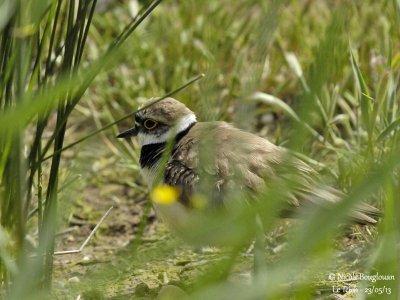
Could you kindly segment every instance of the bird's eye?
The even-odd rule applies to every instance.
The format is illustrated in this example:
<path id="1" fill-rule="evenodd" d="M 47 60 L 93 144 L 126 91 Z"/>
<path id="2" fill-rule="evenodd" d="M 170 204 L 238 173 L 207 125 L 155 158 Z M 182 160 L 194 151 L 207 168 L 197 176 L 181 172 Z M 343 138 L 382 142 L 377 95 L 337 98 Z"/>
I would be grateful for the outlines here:
<path id="1" fill-rule="evenodd" d="M 145 128 L 149 130 L 154 129 L 157 125 L 158 123 L 155 121 L 151 119 L 146 119 L 143 124 Z"/>

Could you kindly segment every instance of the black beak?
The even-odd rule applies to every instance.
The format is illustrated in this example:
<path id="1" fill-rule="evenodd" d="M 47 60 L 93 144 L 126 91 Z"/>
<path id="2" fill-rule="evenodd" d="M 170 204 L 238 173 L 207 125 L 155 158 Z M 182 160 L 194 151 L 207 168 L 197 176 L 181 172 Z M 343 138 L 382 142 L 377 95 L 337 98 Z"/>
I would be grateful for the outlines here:
<path id="1" fill-rule="evenodd" d="M 127 138 L 135 136 L 138 134 L 138 131 L 136 127 L 132 127 L 134 128 L 131 128 L 122 132 L 117 135 L 117 138 Z"/>

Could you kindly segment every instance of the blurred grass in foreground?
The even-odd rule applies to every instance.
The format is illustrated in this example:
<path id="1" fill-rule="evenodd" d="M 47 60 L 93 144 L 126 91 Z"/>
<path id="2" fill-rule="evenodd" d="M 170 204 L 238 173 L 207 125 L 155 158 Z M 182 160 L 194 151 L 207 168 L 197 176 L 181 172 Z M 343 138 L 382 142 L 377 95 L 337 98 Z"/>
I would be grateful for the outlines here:
<path id="1" fill-rule="evenodd" d="M 193 279 L 189 290 L 193 299 L 272 299 L 293 298 L 308 299 L 315 296 L 319 288 L 314 286 L 316 272 L 326 278 L 336 254 L 334 243 L 340 225 L 352 203 L 367 200 L 383 208 L 385 215 L 370 246 L 362 272 L 395 275 L 395 281 L 378 281 L 374 287 L 391 287 L 390 298 L 399 298 L 399 200 L 399 117 L 400 39 L 399 25 L 400 11 L 398 1 L 285 1 L 164 1 L 140 27 L 127 26 L 133 18 L 122 5 L 98 14 L 92 10 L 96 1 L 60 1 L 32 1 L 20 6 L 9 0 L 10 13 L 1 15 L 0 142 L 0 189 L 1 211 L 0 250 L 3 288 L 11 299 L 39 299 L 51 277 L 60 168 L 64 168 L 60 151 L 70 132 L 80 127 L 101 128 L 130 112 L 146 98 L 162 95 L 181 85 L 195 74 L 206 73 L 206 78 L 177 97 L 199 113 L 201 120 L 222 119 L 234 122 L 241 128 L 259 132 L 272 140 L 297 152 L 321 171 L 325 180 L 348 192 L 348 198 L 333 211 L 317 210 L 288 231 L 288 245 L 281 256 L 267 265 L 250 283 L 243 284 L 230 280 L 230 276 L 241 256 L 242 250 L 253 237 L 255 229 L 249 217 L 260 211 L 268 234 L 277 226 L 275 201 L 260 201 L 259 206 L 248 208 L 238 207 L 227 217 L 200 216 L 184 235 L 198 244 L 213 231 L 216 240 L 227 237 L 233 246 L 225 257 Z M 85 290 L 94 290 L 106 295 L 111 285 L 131 272 L 133 267 L 142 268 L 149 262 L 172 255 L 178 244 L 165 244 L 159 249 L 143 254 L 138 249 L 144 246 L 139 235 L 118 258 L 63 294 L 73 300 Z M 143 194 L 143 187 L 138 183 L 137 152 L 124 142 L 118 142 L 106 133 L 103 140 L 113 154 L 122 158 L 118 168 L 129 168 L 129 177 L 120 180 Z M 282 197 L 280 181 L 259 196 L 275 200 Z M 28 252 L 27 235 L 39 240 L 38 249 Z M 133 35 L 108 56 L 116 39 L 124 42 L 131 28 L 136 29 Z M 45 164 L 43 159 L 52 153 L 56 154 Z M 40 258 L 27 260 L 34 253 Z M 362 289 L 370 282 L 359 282 Z"/>
<path id="2" fill-rule="evenodd" d="M 67 130 L 67 122 L 71 113 L 96 75 L 116 64 L 123 54 L 122 44 L 147 15 L 158 5 L 159 1 L 154 1 L 142 15 L 137 17 L 121 31 L 98 61 L 85 68 L 80 67 L 83 54 L 97 1 L 32 1 L 23 2 L 15 1 L 2 1 L 0 59 L 1 64 L 0 91 L 0 138 L 1 150 L 0 171 L 1 229 L 2 245 L 0 269 L 3 295 L 11 299 L 40 299 L 47 293 L 52 281 L 54 242 L 57 226 L 57 213 L 59 188 L 59 174 L 65 135 Z M 29 237 L 37 244 L 36 249 L 30 250 Z M 51 159 L 49 165 L 44 161 Z"/>

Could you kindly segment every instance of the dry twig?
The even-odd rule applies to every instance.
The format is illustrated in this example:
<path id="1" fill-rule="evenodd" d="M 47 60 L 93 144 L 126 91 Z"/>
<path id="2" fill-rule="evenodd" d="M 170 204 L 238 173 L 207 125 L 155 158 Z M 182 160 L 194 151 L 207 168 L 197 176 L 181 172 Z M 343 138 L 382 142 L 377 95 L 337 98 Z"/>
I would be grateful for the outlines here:
<path id="1" fill-rule="evenodd" d="M 72 250 L 58 251 L 54 252 L 54 255 L 58 255 L 73 254 L 80 253 L 86 246 L 97 230 L 103 222 L 105 219 L 110 213 L 113 208 L 113 206 L 111 206 L 108 210 L 102 217 L 98 223 L 86 239 L 82 244 L 80 248 Z"/>

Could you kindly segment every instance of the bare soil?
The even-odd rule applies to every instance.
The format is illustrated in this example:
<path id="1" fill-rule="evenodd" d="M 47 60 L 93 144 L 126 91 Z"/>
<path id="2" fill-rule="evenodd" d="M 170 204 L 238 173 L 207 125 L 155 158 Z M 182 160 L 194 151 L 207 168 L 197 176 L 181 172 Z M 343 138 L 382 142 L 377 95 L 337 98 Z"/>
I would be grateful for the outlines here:
<path id="1" fill-rule="evenodd" d="M 71 156 L 69 160 L 76 160 L 82 174 L 82 182 L 76 186 L 72 196 L 72 201 L 61 214 L 63 220 L 57 242 L 57 251 L 78 249 L 96 225 L 103 214 L 113 205 L 113 210 L 81 253 L 55 256 L 54 295 L 56 299 L 99 299 L 155 299 L 163 286 L 172 285 L 181 288 L 189 293 L 200 276 L 226 257 L 225 249 L 211 249 L 207 251 L 199 251 L 174 238 L 158 219 L 151 207 L 147 214 L 143 212 L 149 207 L 147 195 L 136 191 L 126 183 L 131 171 L 121 167 L 115 157 L 109 153 L 97 153 L 98 160 L 93 160 L 93 144 L 80 154 L 81 158 Z M 365 254 L 372 236 L 370 229 L 356 226 L 336 240 L 337 260 L 332 262 L 332 270 L 339 272 L 358 271 L 364 262 Z M 355 295 L 350 288 L 356 286 L 356 282 L 348 282 L 341 284 L 342 290 L 333 292 L 333 285 L 327 278 L 327 274 L 316 274 L 315 282 L 319 294 L 314 297 L 318 299 L 353 299 Z M 282 220 L 280 225 L 267 238 L 266 258 L 271 262 L 278 259 L 286 244 L 288 226 L 295 226 L 296 220 Z M 231 277 L 241 280 L 251 280 L 252 263 L 253 257 L 242 254 Z"/>

